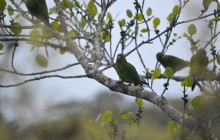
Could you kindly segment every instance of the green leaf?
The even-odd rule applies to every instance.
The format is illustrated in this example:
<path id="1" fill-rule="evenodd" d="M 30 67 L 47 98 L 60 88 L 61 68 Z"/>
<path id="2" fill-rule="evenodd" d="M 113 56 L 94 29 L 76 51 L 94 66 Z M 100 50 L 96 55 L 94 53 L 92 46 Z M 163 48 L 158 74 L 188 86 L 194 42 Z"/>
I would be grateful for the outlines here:
<path id="1" fill-rule="evenodd" d="M 111 40 L 111 36 L 110 32 L 106 32 L 108 33 L 105 33 L 105 41 L 108 42 Z"/>
<path id="2" fill-rule="evenodd" d="M 5 0 L 0 0 L 0 14 L 3 13 L 6 7 L 6 3 L 7 4 Z"/>
<path id="3" fill-rule="evenodd" d="M 30 42 L 31 40 L 34 44 L 38 46 L 42 44 L 38 44 L 38 43 L 40 39 L 40 34 L 38 30 L 34 29 L 30 32 L 30 36 L 29 34 L 30 38 Z"/>
<path id="4" fill-rule="evenodd" d="M 53 30 L 57 30 L 57 29 L 59 25 L 57 21 L 53 21 L 51 24 L 51 26 Z"/>
<path id="5" fill-rule="evenodd" d="M 142 29 L 141 32 L 144 33 L 148 32 L 148 29 Z"/>
<path id="6" fill-rule="evenodd" d="M 137 16 L 137 20 L 139 21 L 143 21 L 143 17 L 142 14 L 139 13 Z"/>
<path id="7" fill-rule="evenodd" d="M 177 130 L 176 125 L 175 127 L 175 122 L 174 121 L 170 121 L 168 124 L 168 127 L 171 132 L 176 132 Z"/>
<path id="8" fill-rule="evenodd" d="M 12 31 L 14 35 L 20 35 L 21 31 L 22 31 L 20 23 L 16 22 L 14 22 L 13 24 L 12 22 L 12 27 L 11 31 Z"/>
<path id="9" fill-rule="evenodd" d="M 0 44 L 0 49 L 1 51 L 4 47 L 4 46 L 1 42 Z"/>
<path id="10" fill-rule="evenodd" d="M 102 119 L 101 117 L 102 121 L 107 122 L 113 121 L 112 120 L 113 118 L 112 111 L 107 111 L 102 115 Z"/>
<path id="11" fill-rule="evenodd" d="M 215 17 L 213 18 L 209 21 L 216 22 L 220 20 L 220 17 Z"/>
<path id="12" fill-rule="evenodd" d="M 14 15 L 14 11 L 12 7 L 9 5 L 7 9 L 8 9 L 8 13 L 10 16 Z"/>
<path id="13" fill-rule="evenodd" d="M 118 25 L 121 27 L 124 27 L 126 23 L 125 19 L 120 20 L 118 21 Z"/>
<path id="14" fill-rule="evenodd" d="M 66 48 L 60 48 L 60 51 L 59 51 L 61 55 L 65 54 L 66 50 Z"/>
<path id="15" fill-rule="evenodd" d="M 177 16 L 179 14 L 180 10 L 179 6 L 177 5 L 175 6 L 174 7 L 172 13 L 173 15 Z"/>
<path id="16" fill-rule="evenodd" d="M 128 17 L 131 18 L 133 16 L 133 12 L 132 14 L 131 10 L 128 9 L 126 12 Z"/>
<path id="17" fill-rule="evenodd" d="M 88 14 L 93 17 L 95 17 L 95 16 L 98 12 L 97 8 L 94 2 L 94 0 L 90 0 L 89 2 L 86 10 L 87 14 Z"/>
<path id="18" fill-rule="evenodd" d="M 203 96 L 195 96 L 197 97 L 193 98 L 190 104 L 194 107 L 192 108 L 202 108 L 205 103 L 205 97 Z"/>
<path id="19" fill-rule="evenodd" d="M 152 9 L 149 7 L 147 10 L 146 14 L 148 15 L 146 16 L 151 16 L 152 14 Z"/>
<path id="20" fill-rule="evenodd" d="M 217 55 L 217 62 L 220 66 L 220 55 Z"/>
<path id="21" fill-rule="evenodd" d="M 169 77 L 173 76 L 174 73 L 172 68 L 171 67 L 167 67 L 164 72 L 164 76 L 167 78 L 171 78 Z"/>
<path id="22" fill-rule="evenodd" d="M 119 124 L 117 123 L 119 122 L 115 119 L 112 119 L 112 122 L 111 123 L 115 125 Z"/>
<path id="23" fill-rule="evenodd" d="M 143 100 L 140 98 L 136 98 L 135 101 L 136 104 L 141 108 L 143 108 Z"/>
<path id="24" fill-rule="evenodd" d="M 193 78 L 190 76 L 186 76 L 188 77 L 185 77 L 184 81 L 181 82 L 181 86 L 192 87 L 193 83 Z"/>
<path id="25" fill-rule="evenodd" d="M 78 34 L 74 31 L 70 31 L 69 34 L 71 37 L 76 37 L 77 35 Z"/>
<path id="26" fill-rule="evenodd" d="M 80 23 L 80 27 L 83 28 L 86 26 L 87 22 L 85 18 L 83 17 L 82 16 Z"/>
<path id="27" fill-rule="evenodd" d="M 112 16 L 110 12 L 108 12 L 107 15 L 108 20 L 111 21 L 112 21 Z"/>
<path id="28" fill-rule="evenodd" d="M 153 73 L 151 77 L 151 80 L 153 80 L 160 76 L 161 72 L 161 71 L 158 67 L 157 69 L 153 71 Z"/>
<path id="29" fill-rule="evenodd" d="M 38 65 L 44 68 L 48 66 L 48 62 L 46 58 L 47 57 L 45 57 L 42 55 L 38 54 L 35 58 L 36 61 Z"/>
<path id="30" fill-rule="evenodd" d="M 188 38 L 190 36 L 186 35 L 188 34 L 184 32 L 183 34 L 183 38 L 184 37 Z"/>
<path id="31" fill-rule="evenodd" d="M 72 5 L 74 4 L 72 3 L 68 0 L 62 0 L 62 9 L 72 8 L 76 5 Z"/>
<path id="32" fill-rule="evenodd" d="M 133 119 L 133 113 L 131 112 L 126 113 L 128 114 L 124 114 L 120 117 L 125 120 L 129 120 Z"/>
<path id="33" fill-rule="evenodd" d="M 118 111 L 117 115 L 121 115 L 124 111 L 125 110 L 120 108 Z"/>
<path id="34" fill-rule="evenodd" d="M 209 6 L 212 2 L 212 0 L 203 0 L 203 6 L 205 10 L 206 11 L 207 11 Z"/>
<path id="35" fill-rule="evenodd" d="M 192 37 L 195 33 L 196 35 L 197 30 L 196 26 L 194 24 L 191 24 L 191 26 L 190 24 L 188 28 L 188 32 Z"/>
<path id="36" fill-rule="evenodd" d="M 154 18 L 153 22 L 153 26 L 155 30 L 160 24 L 160 19 L 156 17 L 157 18 Z"/>

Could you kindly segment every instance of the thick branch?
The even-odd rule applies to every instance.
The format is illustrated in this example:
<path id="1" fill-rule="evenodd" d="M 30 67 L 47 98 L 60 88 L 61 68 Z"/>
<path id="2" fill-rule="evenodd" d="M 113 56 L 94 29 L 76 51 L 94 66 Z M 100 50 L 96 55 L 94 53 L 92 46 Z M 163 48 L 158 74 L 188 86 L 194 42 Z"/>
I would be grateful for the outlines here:
<path id="1" fill-rule="evenodd" d="M 95 79 L 95 80 L 109 88 L 110 90 L 123 93 L 123 94 L 136 97 L 141 98 L 154 104 L 160 108 L 168 117 L 177 122 L 181 124 L 183 124 L 183 114 L 174 109 L 171 105 L 168 104 L 166 99 L 163 97 L 157 95 L 156 93 L 145 90 L 142 88 L 136 88 L 132 86 L 127 85 L 114 80 L 102 74 L 101 72 L 92 70 L 86 70 L 87 74 L 88 72 L 88 77 Z M 193 131 L 197 129 L 197 125 L 195 120 L 192 118 L 186 116 L 184 117 L 185 121 L 184 124 L 189 130 Z"/>

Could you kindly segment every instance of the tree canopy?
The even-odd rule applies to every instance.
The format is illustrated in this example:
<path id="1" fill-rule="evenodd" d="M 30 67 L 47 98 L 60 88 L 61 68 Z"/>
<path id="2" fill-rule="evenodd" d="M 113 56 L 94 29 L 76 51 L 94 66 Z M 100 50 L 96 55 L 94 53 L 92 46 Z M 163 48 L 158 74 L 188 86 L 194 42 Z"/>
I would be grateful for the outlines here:
<path id="1" fill-rule="evenodd" d="M 120 1 L 114 0 L 89 0 L 85 1 L 75 0 L 57 0 L 38 3 L 34 0 L 0 0 L 0 49 L 3 62 L 0 68 L 0 73 L 3 77 L 0 83 L 0 88 L 10 88 L 20 86 L 30 82 L 51 78 L 71 79 L 76 80 L 80 78 L 87 78 L 107 87 L 112 91 L 122 95 L 126 95 L 135 97 L 135 102 L 139 109 L 136 116 L 130 113 L 120 114 L 122 119 L 133 121 L 136 126 L 142 125 L 140 119 L 147 116 L 142 115 L 144 102 L 149 102 L 155 105 L 171 120 L 168 126 L 173 132 L 178 132 L 178 137 L 184 139 L 189 137 L 194 133 L 202 139 L 213 139 L 217 138 L 212 131 L 212 125 L 214 121 L 220 117 L 219 103 L 220 91 L 220 55 L 219 38 L 220 30 L 219 26 L 220 10 L 220 2 L 217 0 L 204 0 L 195 2 L 191 0 L 177 0 L 165 7 L 166 2 L 161 2 L 157 4 L 150 0 L 143 0 L 123 1 L 124 5 L 119 6 L 119 13 L 114 6 Z M 104 73 L 110 69 L 114 69 L 116 61 L 117 54 L 122 54 L 127 58 L 134 58 L 127 61 L 135 66 L 142 66 L 137 68 L 141 78 L 147 85 L 139 87 L 112 78 L 111 76 Z M 25 61 L 19 69 L 16 60 L 18 52 L 23 52 L 22 55 L 33 55 L 33 57 L 42 71 L 26 72 L 27 66 Z M 49 59 L 53 59 L 52 50 L 56 50 L 55 54 L 72 56 L 72 63 L 62 67 L 51 68 Z M 183 110 L 177 110 L 168 101 L 166 96 L 170 91 L 170 87 L 178 94 L 182 95 Z M 113 129 L 117 129 L 118 121 L 113 116 L 111 111 L 106 110 L 102 115 L 102 121 L 109 124 Z M 174 61 L 174 58 L 185 63 L 184 67 L 187 67 L 187 72 L 180 74 L 177 71 L 175 65 L 180 62 Z M 71 73 L 65 76 L 58 73 L 76 67 L 80 67 L 84 70 L 79 73 Z M 171 57 L 159 62 L 155 57 L 159 53 Z M 198 91 L 202 94 L 189 101 L 190 97 L 193 93 Z M 197 91 L 190 91 L 193 86 L 197 87 Z M 113 130 L 110 137 L 115 139 L 115 134 Z M 164 17 L 157 13 L 163 11 Z M 9 81 L 4 75 L 12 77 Z M 204 55 L 198 55 L 201 49 Z M 158 92 L 158 88 L 163 88 L 162 92 Z M 31 51 L 24 51 L 24 47 L 29 49 Z M 172 81 L 176 82 L 175 86 L 172 86 Z M 203 112 L 208 110 L 207 107 L 211 109 L 206 113 Z M 130 3 L 131 7 L 125 7 Z M 157 84 L 161 80 L 163 84 Z M 120 14 L 125 15 L 121 17 Z"/>

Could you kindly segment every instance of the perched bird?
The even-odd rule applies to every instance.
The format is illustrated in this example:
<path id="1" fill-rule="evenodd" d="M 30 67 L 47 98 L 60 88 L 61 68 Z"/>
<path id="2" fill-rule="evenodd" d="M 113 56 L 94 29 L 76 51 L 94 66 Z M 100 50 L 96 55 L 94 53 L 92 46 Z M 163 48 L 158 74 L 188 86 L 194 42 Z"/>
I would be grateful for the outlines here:
<path id="1" fill-rule="evenodd" d="M 194 77 L 201 77 L 205 76 L 206 71 L 207 73 L 207 68 L 209 61 L 207 56 L 206 55 L 206 51 L 203 49 L 199 49 L 196 54 L 191 57 L 190 64 L 190 75 Z M 195 80 L 192 87 L 192 91 L 193 91 L 197 83 L 198 84 L 197 80 L 196 82 Z"/>
<path id="2" fill-rule="evenodd" d="M 49 20 L 48 9 L 46 3 L 46 1 L 44 0 L 25 0 L 25 3 L 27 8 L 31 15 L 36 17 L 41 21 L 48 25 L 50 25 Z"/>
<path id="3" fill-rule="evenodd" d="M 189 66 L 189 62 L 181 59 L 177 57 L 170 55 L 164 55 L 164 53 L 160 52 L 158 53 L 157 53 L 156 57 L 159 63 L 160 62 L 162 64 L 164 68 L 171 67 L 173 69 L 174 73 L 188 66 Z"/>
<path id="4" fill-rule="evenodd" d="M 122 54 L 118 54 L 115 66 L 114 66 L 117 73 L 119 77 L 122 81 L 128 83 L 136 85 L 134 86 L 140 85 L 142 86 L 143 84 L 147 85 L 147 83 L 140 79 L 140 78 L 134 66 L 128 62 L 127 61 L 124 55 Z"/>

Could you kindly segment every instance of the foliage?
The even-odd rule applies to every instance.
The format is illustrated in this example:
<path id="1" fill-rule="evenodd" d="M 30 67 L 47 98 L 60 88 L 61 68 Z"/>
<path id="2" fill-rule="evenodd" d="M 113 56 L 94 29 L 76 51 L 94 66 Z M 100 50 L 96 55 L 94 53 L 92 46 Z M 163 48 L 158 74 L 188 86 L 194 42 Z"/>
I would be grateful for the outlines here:
<path id="1" fill-rule="evenodd" d="M 1 65 L 0 69 L 0 73 L 6 77 L 9 75 L 16 75 L 16 78 L 7 79 L 3 77 L 0 84 L 1 88 L 17 87 L 26 83 L 47 78 L 53 78 L 72 79 L 83 78 L 94 79 L 98 83 L 107 87 L 112 91 L 119 92 L 136 98 L 135 102 L 138 107 L 136 113 L 129 111 L 125 112 L 121 112 L 117 115 L 125 122 L 128 122 L 128 125 L 120 123 L 114 112 L 107 109 L 103 112 L 102 121 L 110 127 L 106 129 L 102 127 L 101 122 L 97 123 L 93 121 L 82 120 L 82 123 L 88 123 L 88 126 L 82 125 L 91 133 L 82 138 L 93 137 L 96 139 L 102 139 L 108 134 L 110 139 L 117 139 L 120 131 L 120 139 L 126 139 L 121 130 L 126 130 L 126 133 L 131 134 L 131 139 L 135 137 L 142 139 L 150 139 L 150 134 L 139 133 L 140 128 L 144 130 L 149 130 L 145 126 L 141 125 L 143 118 L 147 116 L 143 116 L 144 104 L 147 101 L 159 107 L 169 119 L 174 121 L 168 124 L 170 131 L 174 134 L 174 138 L 178 137 L 190 137 L 194 131 L 202 139 L 210 139 L 215 137 L 211 128 L 214 121 L 220 117 L 218 107 L 206 103 L 209 102 L 218 103 L 220 94 L 220 59 L 219 38 L 220 32 L 219 27 L 220 5 L 218 0 L 208 0 L 196 1 L 199 6 L 193 9 L 198 9 L 197 13 L 189 8 L 192 4 L 192 0 L 180 0 L 173 4 L 170 9 L 164 6 L 167 10 L 166 17 L 162 17 L 157 12 L 157 5 L 146 7 L 150 1 L 142 0 L 134 0 L 131 7 L 127 8 L 126 5 L 121 6 L 120 13 L 126 15 L 121 17 L 113 10 L 115 4 L 120 1 L 112 0 L 91 0 L 87 1 L 73 0 L 55 0 L 49 6 L 48 2 L 40 6 L 39 1 L 32 0 L 28 1 L 0 0 L 0 26 L 1 30 L 0 45 L 1 60 L 10 60 Z M 117 54 L 122 54 L 126 57 L 130 57 L 130 54 L 136 54 L 137 65 L 141 64 L 146 73 L 139 78 L 137 73 L 135 77 L 140 80 L 138 83 L 147 81 L 146 87 L 132 87 L 133 81 L 126 84 L 127 80 L 123 80 L 119 83 L 104 73 L 109 69 L 114 67 Z M 185 63 L 184 68 L 188 66 L 188 72 L 177 77 L 179 69 L 174 69 L 177 64 L 172 62 L 173 58 L 177 58 L 178 53 L 169 55 L 173 49 L 180 50 L 180 43 L 190 54 L 188 60 L 191 60 L 189 66 L 187 61 L 181 59 L 177 59 Z M 37 73 L 35 69 L 27 74 L 26 70 L 27 63 L 21 62 L 21 67 L 17 64 L 19 60 L 17 56 L 18 52 L 25 52 L 22 48 L 31 50 L 29 53 L 43 70 Z M 178 110 L 168 103 L 165 97 L 171 88 L 178 94 L 180 87 L 182 90 L 183 110 Z M 60 68 L 51 69 L 50 63 L 57 63 L 53 56 L 52 50 L 64 55 L 69 54 L 74 58 L 73 63 Z M 80 73 L 74 73 L 64 76 L 59 73 L 70 68 L 74 68 L 78 66 L 83 69 Z M 154 66 L 149 66 L 150 61 L 154 62 L 158 52 L 170 58 L 165 63 L 159 60 L 155 62 Z M 202 118 L 207 115 L 200 112 L 207 109 L 204 105 L 215 108 L 217 112 L 213 111 L 209 117 Z M 190 96 L 197 91 L 191 91 L 189 87 L 194 88 L 196 84 L 201 94 L 190 101 Z M 63 122 L 67 124 L 68 130 L 70 129 L 78 131 L 81 127 L 68 126 L 69 122 Z M 200 50 L 203 50 L 204 56 L 195 58 Z M 162 86 L 156 83 L 165 79 L 166 81 Z M 45 126 L 45 131 L 49 130 L 50 133 L 51 126 Z M 170 81 L 174 82 L 178 85 L 172 86 Z M 34 6 L 32 2 L 38 3 L 38 6 Z M 184 16 L 188 11 L 191 15 Z M 179 28 L 184 26 L 185 28 L 179 31 Z M 151 48 L 157 50 L 152 53 Z M 59 129 L 52 133 L 59 133 Z M 162 88 L 162 91 L 158 91 L 157 88 Z M 99 129 L 104 130 L 101 134 Z M 28 55 L 26 52 L 21 55 Z M 43 13 L 45 17 L 41 17 Z M 42 135 L 41 139 L 45 139 Z M 164 72 L 161 63 L 164 67 Z"/>

